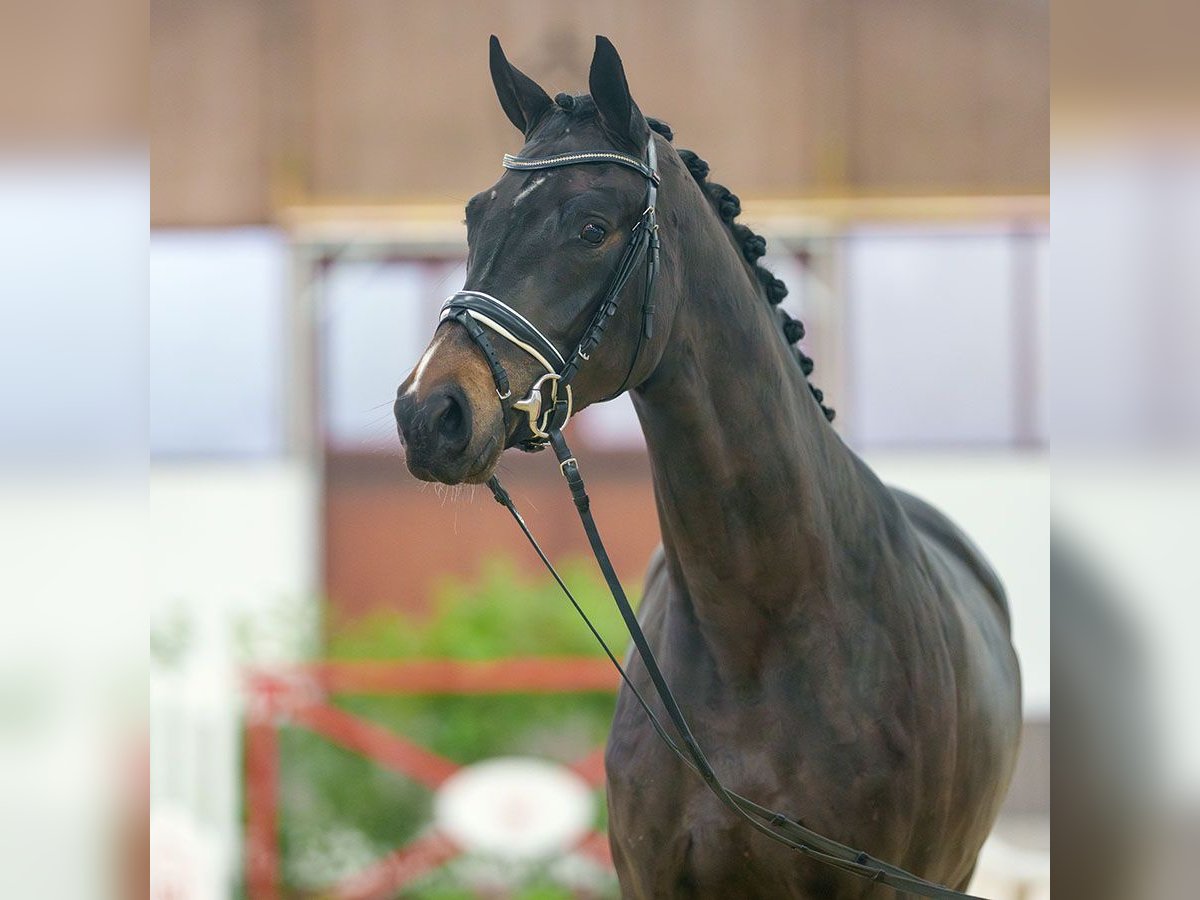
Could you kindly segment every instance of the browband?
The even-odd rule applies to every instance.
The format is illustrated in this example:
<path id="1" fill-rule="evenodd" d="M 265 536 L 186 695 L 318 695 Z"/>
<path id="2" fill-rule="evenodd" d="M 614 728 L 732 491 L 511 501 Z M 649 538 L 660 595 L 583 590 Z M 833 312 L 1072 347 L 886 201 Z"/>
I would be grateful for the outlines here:
<path id="1" fill-rule="evenodd" d="M 503 158 L 503 167 L 513 170 L 531 170 L 569 166 L 590 163 L 602 164 L 607 163 L 622 165 L 637 171 L 657 186 L 659 182 L 659 176 L 656 170 L 635 157 L 613 151 L 565 153 L 544 157 L 524 157 L 505 154 Z"/>

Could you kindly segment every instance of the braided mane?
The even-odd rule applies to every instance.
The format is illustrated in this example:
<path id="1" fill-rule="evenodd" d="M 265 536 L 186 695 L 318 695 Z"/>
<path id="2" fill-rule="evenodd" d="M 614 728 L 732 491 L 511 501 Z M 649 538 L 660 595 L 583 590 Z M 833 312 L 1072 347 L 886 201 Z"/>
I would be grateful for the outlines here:
<path id="1" fill-rule="evenodd" d="M 762 288 L 766 298 L 773 308 L 785 337 L 806 378 L 814 371 L 814 362 L 797 343 L 805 337 L 804 325 L 781 308 L 780 304 L 789 292 L 786 285 L 758 262 L 766 251 L 766 240 L 745 225 L 734 221 L 741 211 L 740 199 L 723 185 L 708 180 L 709 165 L 694 152 L 686 149 L 677 149 L 678 154 L 724 224 L 729 228 L 735 241 Z M 823 391 L 810 383 L 809 388 L 828 421 L 833 421 L 836 411 L 825 404 Z M 669 141 L 673 141 L 673 133 L 669 125 L 659 120 L 646 118 L 650 127 Z"/>
<path id="2" fill-rule="evenodd" d="M 798 342 L 805 337 L 805 328 L 800 321 L 792 317 L 779 306 L 788 293 L 786 285 L 758 262 L 766 251 L 766 240 L 745 225 L 735 221 L 741 210 L 739 198 L 724 186 L 707 180 L 710 166 L 693 151 L 677 148 L 678 154 L 722 221 L 730 231 L 745 260 L 754 274 L 774 312 L 783 333 L 806 379 L 813 373 L 814 361 L 804 353 Z M 590 96 L 560 93 L 554 98 L 556 106 L 574 119 L 585 120 L 595 116 L 595 106 Z M 825 405 L 823 391 L 809 383 L 809 388 L 826 419 L 831 422 L 835 417 L 835 410 Z M 648 127 L 673 143 L 673 131 L 667 123 L 646 116 Z"/>

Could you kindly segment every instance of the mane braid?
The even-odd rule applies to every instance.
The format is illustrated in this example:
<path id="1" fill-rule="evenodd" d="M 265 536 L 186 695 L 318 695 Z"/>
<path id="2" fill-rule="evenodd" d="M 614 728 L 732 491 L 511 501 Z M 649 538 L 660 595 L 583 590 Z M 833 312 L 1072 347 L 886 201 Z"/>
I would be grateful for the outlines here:
<path id="1" fill-rule="evenodd" d="M 709 165 L 695 153 L 686 149 L 677 149 L 678 154 L 722 221 L 729 229 L 744 258 L 757 279 L 766 298 L 773 308 L 782 331 L 806 379 L 810 376 L 814 369 L 814 361 L 806 355 L 798 344 L 805 336 L 804 325 L 798 320 L 793 318 L 779 306 L 788 293 L 786 285 L 757 261 L 766 253 L 766 240 L 746 226 L 735 221 L 741 210 L 739 198 L 724 186 L 707 180 Z M 809 383 L 809 388 L 826 419 L 831 422 L 835 419 L 835 410 L 825 404 L 823 391 Z M 646 118 L 650 128 L 673 143 L 673 133 L 669 125 L 659 120 Z"/>
<path id="2" fill-rule="evenodd" d="M 786 284 L 757 262 L 766 253 L 766 240 L 735 219 L 742 212 L 739 198 L 724 186 L 707 180 L 710 166 L 693 151 L 677 148 L 678 154 L 720 218 L 727 228 L 762 289 L 764 296 L 772 307 L 784 336 L 807 381 L 814 369 L 814 362 L 798 344 L 806 335 L 804 325 L 781 308 L 780 304 L 788 294 Z M 595 104 L 590 95 L 559 93 L 554 99 L 556 107 L 567 114 L 571 121 L 588 121 L 596 116 Z M 823 391 L 809 382 L 808 387 L 826 419 L 832 423 L 836 415 L 835 410 L 825 404 Z M 673 144 L 673 131 L 666 122 L 646 116 L 649 127 Z M 551 118 L 547 116 L 540 125 L 547 125 Z"/>

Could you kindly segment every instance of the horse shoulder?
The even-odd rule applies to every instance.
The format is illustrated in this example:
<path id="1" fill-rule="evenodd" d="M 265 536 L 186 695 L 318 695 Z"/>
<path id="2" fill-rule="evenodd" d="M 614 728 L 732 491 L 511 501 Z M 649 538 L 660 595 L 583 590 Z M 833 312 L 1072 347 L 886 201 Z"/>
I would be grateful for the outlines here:
<path id="1" fill-rule="evenodd" d="M 942 512 L 924 500 L 892 486 L 891 493 L 925 544 L 957 561 L 969 571 L 989 598 L 1007 633 L 1011 630 L 1011 614 L 1005 589 L 998 575 L 978 548 L 963 531 Z"/>

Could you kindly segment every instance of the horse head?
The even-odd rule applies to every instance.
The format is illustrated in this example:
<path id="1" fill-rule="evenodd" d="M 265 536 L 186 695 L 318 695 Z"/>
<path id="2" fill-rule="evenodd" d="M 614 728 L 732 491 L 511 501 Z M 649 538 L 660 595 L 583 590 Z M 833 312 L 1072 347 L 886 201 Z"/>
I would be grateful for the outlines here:
<path id="1" fill-rule="evenodd" d="M 500 105 L 526 141 L 518 157 L 506 157 L 506 170 L 494 184 L 473 196 L 466 206 L 468 253 L 465 289 L 456 296 L 484 298 L 492 305 L 471 315 L 444 318 L 413 371 L 399 386 L 394 410 L 409 469 L 416 476 L 428 481 L 482 483 L 489 478 L 503 449 L 528 442 L 554 396 L 554 376 L 579 351 L 587 364 L 572 372 L 569 413 L 618 394 L 647 377 L 661 353 L 675 302 L 663 292 L 654 317 L 662 325 L 654 332 L 641 302 L 616 303 L 609 314 L 600 312 L 610 301 L 614 279 L 630 259 L 633 240 L 648 240 L 647 212 L 655 230 L 653 258 L 657 266 L 657 224 L 647 203 L 647 175 L 630 164 L 648 156 L 653 132 L 631 96 L 620 58 L 609 40 L 598 36 L 590 71 L 588 94 L 551 96 L 509 62 L 494 35 L 491 40 L 490 69 Z M 639 267 L 620 278 L 618 287 L 649 302 L 648 282 L 655 276 Z M 599 316 L 606 339 L 589 354 L 580 343 Z M 667 142 L 659 140 L 656 150 L 687 181 L 685 168 Z M 481 340 L 470 332 L 480 322 L 507 339 Z M 513 341 L 515 326 L 543 340 Z M 498 309 L 510 326 L 495 322 Z"/>

